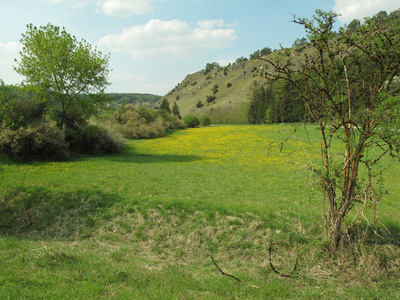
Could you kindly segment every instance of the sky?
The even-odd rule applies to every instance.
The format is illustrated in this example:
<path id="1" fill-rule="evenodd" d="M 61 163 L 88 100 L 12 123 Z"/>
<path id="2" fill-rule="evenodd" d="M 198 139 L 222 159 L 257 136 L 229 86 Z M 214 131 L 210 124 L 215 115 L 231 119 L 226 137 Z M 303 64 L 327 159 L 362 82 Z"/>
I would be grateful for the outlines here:
<path id="1" fill-rule="evenodd" d="M 273 50 L 291 46 L 296 39 L 305 36 L 303 28 L 292 22 L 293 16 L 311 18 L 317 9 L 339 13 L 338 27 L 347 24 L 353 20 L 371 16 L 383 10 L 389 12 L 400 8 L 400 0 L 212 0 L 0 0 L 0 78 L 7 84 L 19 84 L 24 78 L 14 71 L 13 67 L 22 47 L 20 43 L 21 35 L 26 32 L 26 25 L 32 23 L 35 27 L 44 26 L 49 23 L 61 27 L 79 40 L 84 39 L 104 54 L 110 54 L 110 69 L 109 78 L 111 85 L 107 88 L 107 92 L 131 93 L 149 93 L 164 96 L 188 75 L 203 69 L 207 63 L 218 62 L 222 67 L 240 57 L 247 57 L 257 50 L 268 47 Z"/>

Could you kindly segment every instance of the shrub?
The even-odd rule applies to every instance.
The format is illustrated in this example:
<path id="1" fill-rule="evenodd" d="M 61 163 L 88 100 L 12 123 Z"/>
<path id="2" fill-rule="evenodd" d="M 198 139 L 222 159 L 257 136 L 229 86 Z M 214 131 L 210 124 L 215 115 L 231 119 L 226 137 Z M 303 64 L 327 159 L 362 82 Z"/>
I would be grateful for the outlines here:
<path id="1" fill-rule="evenodd" d="M 203 105 L 202 101 L 198 101 L 200 102 L 197 102 L 196 106 L 197 108 L 201 108 L 204 104 Z"/>
<path id="2" fill-rule="evenodd" d="M 186 123 L 187 127 L 192 128 L 198 127 L 200 124 L 199 120 L 194 116 L 190 115 L 186 116 L 181 119 Z"/>
<path id="3" fill-rule="evenodd" d="M 207 96 L 207 102 L 209 103 L 213 102 L 216 98 L 215 96 Z"/>
<path id="4" fill-rule="evenodd" d="M 73 152 L 78 153 L 93 153 L 115 153 L 121 151 L 125 142 L 121 138 L 104 128 L 98 126 L 92 125 L 87 125 L 67 130 L 67 138 L 70 142 L 71 148 Z"/>
<path id="5" fill-rule="evenodd" d="M 164 136 L 168 129 L 181 129 L 186 128 L 186 124 L 176 116 L 163 109 L 155 111 L 142 106 L 138 108 L 129 104 L 121 107 L 115 112 L 111 118 L 109 118 L 110 122 L 114 124 L 113 127 L 117 129 L 125 138 L 155 138 Z"/>
<path id="6" fill-rule="evenodd" d="M 201 126 L 207 126 L 211 125 L 211 120 L 210 116 L 201 116 L 200 118 L 199 116 L 199 121 Z"/>
<path id="7" fill-rule="evenodd" d="M 17 130 L 13 130 L 8 128 L 3 128 L 0 132 L 0 155 L 13 159 L 20 160 L 26 160 L 36 156 L 52 157 L 62 159 L 67 158 L 69 154 L 68 144 L 65 140 L 65 136 L 64 131 L 60 129 L 53 123 L 46 123 L 32 124 L 26 127 L 21 127 Z"/>

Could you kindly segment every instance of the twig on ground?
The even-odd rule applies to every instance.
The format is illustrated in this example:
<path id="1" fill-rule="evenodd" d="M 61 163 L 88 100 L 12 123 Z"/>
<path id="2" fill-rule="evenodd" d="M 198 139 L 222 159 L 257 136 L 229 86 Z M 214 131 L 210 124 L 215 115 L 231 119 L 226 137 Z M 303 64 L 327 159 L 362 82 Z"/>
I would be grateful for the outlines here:
<path id="1" fill-rule="evenodd" d="M 228 276 L 234 279 L 239 282 L 242 282 L 242 280 L 238 278 L 233 275 L 227 273 L 222 270 L 218 265 L 212 255 L 211 258 L 213 262 L 213 263 L 218 270 L 220 271 L 222 275 Z"/>
<path id="2" fill-rule="evenodd" d="M 270 245 L 268 251 L 269 249 L 269 263 L 271 267 L 272 270 L 277 274 L 283 277 L 290 278 L 296 270 L 297 269 L 299 257 L 296 258 L 296 261 L 294 266 L 290 274 L 286 274 L 281 272 L 275 268 L 272 262 L 272 246 L 277 244 L 271 241 Z"/>

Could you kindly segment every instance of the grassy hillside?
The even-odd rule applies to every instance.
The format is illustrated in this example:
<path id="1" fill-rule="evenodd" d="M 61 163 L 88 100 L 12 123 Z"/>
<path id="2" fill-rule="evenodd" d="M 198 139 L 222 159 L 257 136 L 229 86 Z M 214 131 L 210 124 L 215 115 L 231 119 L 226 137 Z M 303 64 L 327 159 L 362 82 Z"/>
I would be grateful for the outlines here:
<path id="1" fill-rule="evenodd" d="M 276 51 L 268 55 L 257 59 L 243 61 L 238 59 L 236 63 L 227 66 L 213 69 L 210 73 L 206 74 L 203 70 L 189 75 L 171 91 L 160 100 L 167 99 L 171 106 L 176 101 L 180 109 L 181 115 L 210 116 L 214 123 L 247 123 L 247 114 L 249 102 L 249 90 L 254 80 L 260 81 L 261 83 L 266 84 L 265 73 L 272 70 L 265 59 L 272 59 L 281 52 Z M 291 51 L 293 55 L 291 59 L 294 65 L 299 64 L 304 54 L 308 53 L 312 50 L 303 46 L 287 49 L 281 51 Z M 216 100 L 207 104 L 207 96 L 213 96 L 213 89 L 216 84 L 219 91 L 215 94 Z M 197 109 L 196 104 L 200 101 L 205 105 Z"/>
<path id="2" fill-rule="evenodd" d="M 156 140 L 130 140 L 122 154 L 95 156 L 81 156 L 72 161 L 54 162 L 8 163 L 1 166 L 0 174 L 0 299 L 109 299 L 329 299 L 395 299 L 400 297 L 399 208 L 400 189 L 397 180 L 400 175 L 399 163 L 386 157 L 385 165 L 388 169 L 381 188 L 385 195 L 379 205 L 378 235 L 369 235 L 362 249 L 353 249 L 350 257 L 331 258 L 325 250 L 321 196 L 318 191 L 312 192 L 315 178 L 290 162 L 304 162 L 308 159 L 298 141 L 292 140 L 281 144 L 290 134 L 290 125 L 263 126 L 216 126 L 180 131 Z M 273 248 L 271 259 L 275 267 L 282 273 L 290 273 L 298 258 L 296 272 L 289 278 L 279 276 L 270 267 L 268 249 L 272 241 L 277 243 Z M 223 275 L 212 262 L 211 254 L 222 270 L 239 278 L 242 282 Z M 318 141 L 318 131 L 310 124 L 307 135 L 313 140 Z M 296 136 L 305 138 L 305 132 L 299 129 Z M 377 244 L 369 248 L 368 239 L 373 239 Z M 319 159 L 309 148 L 310 159 Z M 353 261 L 353 254 L 360 258 Z"/>

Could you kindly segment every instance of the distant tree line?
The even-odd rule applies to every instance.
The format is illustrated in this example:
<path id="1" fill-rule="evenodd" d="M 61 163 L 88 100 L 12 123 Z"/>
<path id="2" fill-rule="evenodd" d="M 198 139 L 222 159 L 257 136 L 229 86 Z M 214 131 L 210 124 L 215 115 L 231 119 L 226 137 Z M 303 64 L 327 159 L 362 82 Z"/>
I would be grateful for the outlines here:
<path id="1" fill-rule="evenodd" d="M 161 99 L 162 97 L 158 95 L 151 94 L 129 93 L 107 93 L 106 95 L 113 99 L 113 103 L 116 104 L 132 104 L 137 106 L 144 105 L 149 107 L 153 104 Z"/>
<path id="2" fill-rule="evenodd" d="M 252 124 L 279 123 L 286 122 L 302 122 L 308 120 L 308 114 L 304 103 L 295 89 L 293 88 L 287 83 L 283 81 L 277 81 L 270 85 L 265 87 L 259 81 L 254 81 L 250 89 L 250 104 L 248 112 L 248 121 Z"/>

